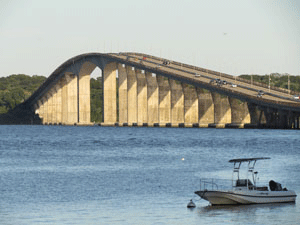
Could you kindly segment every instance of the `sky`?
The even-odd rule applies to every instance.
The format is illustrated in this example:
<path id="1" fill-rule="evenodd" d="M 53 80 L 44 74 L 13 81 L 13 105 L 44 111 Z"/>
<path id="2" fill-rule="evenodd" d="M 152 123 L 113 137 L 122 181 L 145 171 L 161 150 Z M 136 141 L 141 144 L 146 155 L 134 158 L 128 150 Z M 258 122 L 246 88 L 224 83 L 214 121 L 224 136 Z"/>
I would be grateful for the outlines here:
<path id="1" fill-rule="evenodd" d="M 105 0 L 86 0 L 82 1 L 72 0 L 0 0 L 0 78 L 15 74 L 40 75 L 48 77 L 56 68 L 69 59 L 80 54 L 92 52 L 106 53 L 113 52 L 136 52 L 148 54 L 197 66 L 233 75 L 252 74 L 288 73 L 292 75 L 300 75 L 300 0 L 186 0 L 182 1 L 174 0 Z"/>

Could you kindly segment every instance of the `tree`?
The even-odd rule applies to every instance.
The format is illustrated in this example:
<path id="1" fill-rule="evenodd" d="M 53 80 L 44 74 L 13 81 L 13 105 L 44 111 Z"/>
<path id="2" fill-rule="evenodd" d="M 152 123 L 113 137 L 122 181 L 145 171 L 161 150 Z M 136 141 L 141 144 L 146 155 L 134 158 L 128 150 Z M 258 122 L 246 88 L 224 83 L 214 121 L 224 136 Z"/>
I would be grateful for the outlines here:
<path id="1" fill-rule="evenodd" d="M 30 96 L 31 96 L 36 89 L 46 80 L 46 77 L 40 76 L 35 76 L 31 77 L 27 75 L 21 74 L 17 75 L 13 75 L 6 77 L 4 77 L 0 78 L 0 114 L 6 113 L 11 110 L 18 104 L 19 104 L 24 101 Z"/>

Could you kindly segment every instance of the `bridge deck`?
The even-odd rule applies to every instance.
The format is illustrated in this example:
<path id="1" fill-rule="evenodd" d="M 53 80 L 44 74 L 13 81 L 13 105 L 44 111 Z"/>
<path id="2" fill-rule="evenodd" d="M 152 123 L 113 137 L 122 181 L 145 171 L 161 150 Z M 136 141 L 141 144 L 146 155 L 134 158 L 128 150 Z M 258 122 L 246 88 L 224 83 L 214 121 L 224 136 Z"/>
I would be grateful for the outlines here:
<path id="1" fill-rule="evenodd" d="M 180 79 L 189 80 L 191 83 L 203 85 L 211 89 L 217 90 L 218 89 L 222 89 L 224 94 L 230 93 L 235 97 L 248 101 L 250 99 L 256 103 L 260 104 L 269 103 L 266 105 L 277 105 L 277 108 L 286 107 L 298 108 L 297 111 L 300 111 L 300 100 L 293 99 L 293 95 L 287 93 L 287 90 L 277 88 L 277 90 L 274 90 L 274 87 L 270 88 L 265 87 L 254 84 L 249 83 L 240 79 L 236 79 L 236 77 L 225 74 L 219 73 L 213 71 L 207 70 L 200 68 L 190 66 L 185 64 L 181 64 L 177 62 L 169 61 L 171 63 L 167 65 L 163 64 L 164 59 L 158 58 L 159 57 L 147 56 L 143 61 L 143 58 L 145 55 L 137 53 L 123 53 L 119 54 L 110 54 L 115 58 L 119 59 L 136 64 L 142 64 L 140 66 L 157 71 L 159 73 L 166 73 L 171 74 Z M 219 79 L 224 80 L 228 83 L 236 84 L 238 87 L 233 87 L 230 85 L 218 85 L 210 83 L 212 79 Z M 265 93 L 260 97 L 258 97 L 258 91 L 262 91 Z"/>

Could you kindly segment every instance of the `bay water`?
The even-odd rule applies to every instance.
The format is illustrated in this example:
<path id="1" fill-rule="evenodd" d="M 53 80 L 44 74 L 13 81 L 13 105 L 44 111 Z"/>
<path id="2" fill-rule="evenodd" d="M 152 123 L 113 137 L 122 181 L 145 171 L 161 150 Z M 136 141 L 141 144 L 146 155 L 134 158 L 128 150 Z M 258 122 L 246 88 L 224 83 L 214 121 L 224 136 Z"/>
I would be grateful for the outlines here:
<path id="1" fill-rule="evenodd" d="M 300 224 L 300 206 L 297 202 L 292 204 L 274 204 L 239 206 L 211 206 L 193 193 L 200 188 L 199 178 L 220 178 L 231 179 L 233 165 L 227 161 L 233 158 L 260 157 L 270 157 L 270 160 L 258 161 L 256 165 L 260 184 L 267 184 L 271 179 L 300 194 L 300 133 L 296 130 L 225 129 L 186 128 L 114 127 L 46 126 L 14 125 L 16 126 L 0 126 L 0 224 L 11 225 L 34 224 L 273 224 Z M 198 206 L 192 210 L 186 207 L 191 198 Z"/>

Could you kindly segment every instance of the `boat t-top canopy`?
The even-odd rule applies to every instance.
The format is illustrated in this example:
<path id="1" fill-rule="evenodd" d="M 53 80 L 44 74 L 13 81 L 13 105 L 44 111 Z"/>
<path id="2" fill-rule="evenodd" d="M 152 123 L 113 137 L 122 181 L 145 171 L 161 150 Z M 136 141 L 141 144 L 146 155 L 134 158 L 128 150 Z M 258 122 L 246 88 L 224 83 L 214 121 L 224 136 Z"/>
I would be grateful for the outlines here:
<path id="1" fill-rule="evenodd" d="M 247 179 L 248 181 L 248 173 L 252 174 L 252 178 L 253 178 L 254 185 L 256 185 L 256 180 L 254 176 L 255 175 L 257 175 L 257 172 L 254 172 L 254 168 L 257 160 L 262 160 L 271 159 L 268 157 L 261 157 L 257 158 L 245 158 L 233 159 L 229 160 L 230 163 L 234 163 L 233 172 L 233 178 L 235 173 L 237 176 L 238 181 L 239 179 L 239 177 L 240 167 L 243 162 L 247 162 L 248 164 L 248 168 Z M 233 179 L 232 180 L 233 182 Z"/>
<path id="2" fill-rule="evenodd" d="M 269 158 L 271 157 L 261 157 L 259 158 L 247 158 L 233 159 L 229 160 L 230 163 L 234 163 L 249 162 L 259 160 L 271 159 Z"/>

